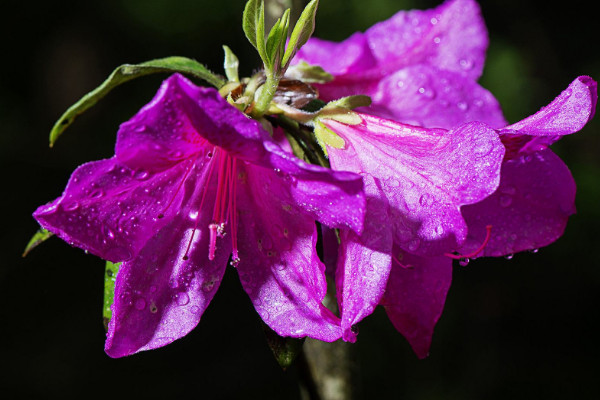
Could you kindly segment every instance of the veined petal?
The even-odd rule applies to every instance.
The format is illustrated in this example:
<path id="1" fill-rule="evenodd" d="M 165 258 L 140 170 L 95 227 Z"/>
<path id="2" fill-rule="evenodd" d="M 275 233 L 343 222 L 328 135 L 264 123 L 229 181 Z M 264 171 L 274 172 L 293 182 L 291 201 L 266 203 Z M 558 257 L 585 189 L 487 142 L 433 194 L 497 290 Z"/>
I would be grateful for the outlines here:
<path id="1" fill-rule="evenodd" d="M 293 199 L 318 220 L 332 227 L 346 227 L 361 232 L 364 213 L 364 196 L 362 192 L 362 182 L 359 176 L 346 172 L 335 172 L 325 168 L 308 164 L 282 149 L 269 135 L 258 122 L 249 118 L 226 102 L 214 89 L 197 87 L 185 78 L 176 74 L 167 80 L 165 85 L 175 87 L 172 97 L 177 99 L 177 108 L 184 110 L 194 130 L 208 142 L 225 150 L 232 156 L 255 165 L 279 171 L 290 178 L 289 191 Z"/>
<path id="2" fill-rule="evenodd" d="M 535 114 L 507 127 L 499 132 L 507 150 L 507 158 L 515 157 L 520 152 L 529 153 L 544 149 L 564 136 L 581 130 L 594 115 L 597 102 L 597 82 L 586 76 L 581 76 L 576 79 L 554 100 Z"/>
<path id="3" fill-rule="evenodd" d="M 401 11 L 388 20 L 376 24 L 364 32 L 374 55 L 378 62 L 378 68 L 381 73 L 388 73 L 408 65 L 421 64 L 433 65 L 442 70 L 453 71 L 475 80 L 481 75 L 488 43 L 487 31 L 477 3 L 473 0 L 450 0 L 434 9 L 424 10 Z"/>
<path id="4" fill-rule="evenodd" d="M 550 149 L 529 154 L 524 154 L 517 158 L 507 160 L 503 163 L 500 187 L 493 195 L 476 204 L 463 207 L 462 212 L 469 228 L 467 240 L 459 252 L 465 254 L 475 251 L 486 238 L 486 225 L 492 226 L 490 239 L 480 256 L 503 256 L 527 250 L 537 249 L 553 242 L 563 234 L 569 216 L 575 213 L 575 185 L 574 180 L 568 168 Z"/>
<path id="5" fill-rule="evenodd" d="M 365 228 L 361 236 L 347 230 L 340 230 L 340 249 L 336 271 L 336 281 L 338 302 L 342 321 L 343 340 L 353 342 L 357 339 L 353 326 L 371 313 L 378 304 L 385 289 L 391 265 L 391 254 L 393 242 L 389 211 L 386 200 L 375 178 L 367 175 L 364 177 L 367 196 L 367 212 L 365 220 Z"/>
<path id="6" fill-rule="evenodd" d="M 379 179 L 383 193 L 389 202 L 392 217 L 390 221 L 394 227 L 394 241 L 405 250 L 417 254 L 439 254 L 457 247 L 466 237 L 466 225 L 460 213 L 460 206 L 477 202 L 493 193 L 499 183 L 500 164 L 505 151 L 495 132 L 485 124 L 469 123 L 451 131 L 420 128 L 362 114 L 363 122 L 358 125 L 345 125 L 335 121 L 325 120 L 326 125 L 345 139 L 347 146 L 342 149 L 328 148 L 331 165 L 334 169 L 365 173 Z"/>
<path id="7" fill-rule="evenodd" d="M 185 184 L 186 200 L 179 213 L 148 241 L 142 250 L 131 260 L 122 264 L 117 276 L 112 314 L 105 349 L 110 357 L 121 357 L 141 351 L 162 347 L 184 336 L 196 326 L 220 284 L 231 250 L 231 243 L 226 240 L 220 241 L 213 260 L 208 259 L 209 235 L 207 227 L 211 221 L 215 193 L 214 182 L 210 182 L 206 200 L 203 206 L 204 210 L 199 209 L 208 176 L 207 169 L 198 169 L 191 173 Z"/>
<path id="8" fill-rule="evenodd" d="M 333 341 L 342 337 L 339 319 L 322 304 L 327 288 L 324 271 L 325 267 L 320 261 L 315 250 L 317 235 L 315 223 L 298 206 L 282 203 L 277 199 L 286 195 L 288 183 L 275 172 L 258 167 L 247 165 L 245 182 L 241 182 L 238 186 L 239 237 L 244 239 L 239 242 L 239 263 L 237 267 L 243 287 L 250 297 L 258 313 L 271 328 L 281 336 L 298 337 L 306 336 L 325 341 Z"/>
<path id="9" fill-rule="evenodd" d="M 427 357 L 431 343 L 434 327 L 442 313 L 452 277 L 452 260 L 447 257 L 421 257 L 406 253 L 396 249 L 397 258 L 402 264 L 394 260 L 384 296 L 381 302 L 385 309 L 389 318 L 394 326 L 408 341 L 419 358 Z"/>
<path id="10" fill-rule="evenodd" d="M 454 71 L 446 71 L 433 66 L 425 65 L 414 65 L 399 70 L 381 80 L 376 90 L 372 93 L 365 93 L 372 96 L 373 105 L 364 112 L 415 125 L 450 129 L 471 121 L 476 121 L 484 123 L 494 128 L 501 128 L 507 124 L 503 116 L 499 103 L 490 92 L 480 86 L 472 79 Z"/>
<path id="11" fill-rule="evenodd" d="M 373 56 L 366 37 L 363 33 L 357 32 L 345 40 L 339 43 L 329 41 L 316 38 L 310 38 L 306 44 L 298 51 L 293 61 L 293 65 L 303 61 L 309 64 L 321 66 L 324 70 L 337 77 L 339 76 L 357 74 L 375 67 L 376 61 Z M 332 58 L 332 54 L 337 55 Z"/>
<path id="12" fill-rule="evenodd" d="M 136 255 L 151 237 L 163 227 L 174 214 L 182 200 L 183 194 L 178 188 L 187 169 L 191 167 L 192 161 L 176 164 L 169 169 L 159 172 L 148 170 L 133 170 L 119 163 L 116 158 L 85 163 L 74 171 L 62 196 L 53 202 L 38 208 L 33 215 L 42 226 L 56 234 L 67 242 L 113 262 L 125 261 Z M 165 218 L 158 218 L 159 214 L 164 214 Z M 170 201 L 172 206 L 165 207 Z"/>

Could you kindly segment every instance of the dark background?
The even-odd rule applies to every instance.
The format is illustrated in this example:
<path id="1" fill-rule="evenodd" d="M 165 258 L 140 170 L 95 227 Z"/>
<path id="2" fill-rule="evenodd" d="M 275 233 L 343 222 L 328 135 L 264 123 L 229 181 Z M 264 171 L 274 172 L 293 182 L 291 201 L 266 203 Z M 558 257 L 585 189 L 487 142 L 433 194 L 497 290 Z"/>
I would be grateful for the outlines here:
<path id="1" fill-rule="evenodd" d="M 53 238 L 24 259 L 19 256 L 37 226 L 31 215 L 36 207 L 60 195 L 74 167 L 88 160 L 111 157 L 118 124 L 126 120 L 151 98 L 164 76 L 142 78 L 117 89 L 73 125 L 51 151 L 47 146 L 47 135 L 53 123 L 68 106 L 101 82 L 117 65 L 173 55 L 193 57 L 222 73 L 222 44 L 228 44 L 240 58 L 242 75 L 248 75 L 258 64 L 253 50 L 243 36 L 240 23 L 244 2 L 240 0 L 109 0 L 101 1 L 2 2 L 0 85 L 0 167 L 3 190 L 0 199 L 2 209 L 0 288 L 0 361 L 6 369 L 0 376 L 0 393 L 40 397 L 80 397 L 98 393 L 103 397 L 234 398 L 299 399 L 296 366 L 283 373 L 266 345 L 259 321 L 233 270 L 229 271 L 215 299 L 193 333 L 165 348 L 114 361 L 103 353 L 104 331 L 102 325 L 103 261 Z M 571 218 L 564 236 L 556 243 L 533 254 L 518 254 L 512 259 L 480 259 L 466 267 L 456 267 L 445 311 L 435 331 L 430 358 L 420 361 L 380 310 L 361 323 L 357 352 L 362 397 L 416 399 L 598 399 L 600 273 L 597 255 L 600 234 L 600 126 L 598 117 L 583 130 L 552 147 L 570 167 L 578 184 L 577 214 Z M 584 73 L 600 79 L 597 16 L 590 11 L 591 1 L 547 1 L 497 0 L 480 2 L 491 39 L 482 85 L 496 94 L 510 122 L 515 122 L 547 104 L 577 76 Z M 322 0 L 315 35 L 337 41 L 404 8 L 430 8 L 440 1 L 360 0 Z"/>

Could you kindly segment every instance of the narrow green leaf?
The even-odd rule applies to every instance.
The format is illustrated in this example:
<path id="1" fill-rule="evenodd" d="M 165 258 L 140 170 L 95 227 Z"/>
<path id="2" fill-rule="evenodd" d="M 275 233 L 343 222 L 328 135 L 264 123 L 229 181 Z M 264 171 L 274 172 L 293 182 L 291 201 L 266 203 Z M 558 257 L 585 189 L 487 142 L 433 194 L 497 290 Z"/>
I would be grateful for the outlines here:
<path id="1" fill-rule="evenodd" d="M 245 7 L 243 15 L 242 26 L 247 38 L 250 42 L 257 50 L 263 62 L 266 64 L 268 61 L 267 53 L 265 47 L 265 25 L 264 4 L 264 0 L 249 0 Z"/>
<path id="2" fill-rule="evenodd" d="M 258 49 L 257 42 L 257 31 L 256 24 L 258 19 L 257 17 L 259 10 L 259 6 L 262 1 L 260 0 L 249 0 L 246 4 L 243 14 L 242 21 L 242 26 L 245 34 L 250 43 L 256 48 Z"/>
<path id="3" fill-rule="evenodd" d="M 283 57 L 282 62 L 283 69 L 285 70 L 296 53 L 308 40 L 314 31 L 315 25 L 315 18 L 318 5 L 318 0 L 312 0 L 303 11 L 293 30 L 286 50 Z"/>
<path id="4" fill-rule="evenodd" d="M 279 64 L 278 59 L 276 63 L 276 58 L 281 57 L 280 52 L 280 42 L 282 34 L 281 19 L 278 19 L 273 26 L 270 31 L 266 41 L 266 48 L 267 60 L 266 67 L 273 71 L 274 64 Z"/>
<path id="5" fill-rule="evenodd" d="M 52 147 L 58 138 L 66 128 L 72 124 L 76 118 L 88 109 L 94 106 L 98 101 L 109 93 L 112 89 L 121 84 L 134 79 L 150 74 L 170 72 L 171 73 L 178 72 L 187 74 L 204 80 L 217 88 L 221 87 L 224 83 L 223 79 L 212 73 L 204 66 L 198 62 L 188 58 L 176 56 L 153 60 L 139 64 L 125 64 L 116 68 L 111 74 L 102 84 L 92 91 L 83 96 L 79 101 L 74 104 L 60 117 L 53 127 L 50 134 L 50 147 Z"/>
<path id="6" fill-rule="evenodd" d="M 53 233 L 45 229 L 40 228 L 33 236 L 28 243 L 23 253 L 22 252 L 22 257 L 26 257 L 34 248 L 45 241 L 49 238 L 53 236 Z"/>
<path id="7" fill-rule="evenodd" d="M 225 53 L 224 68 L 226 76 L 229 82 L 239 82 L 239 76 L 238 71 L 239 65 L 239 61 L 237 57 L 228 46 L 224 45 L 223 44 L 223 48 Z"/>
<path id="8" fill-rule="evenodd" d="M 104 292 L 103 315 L 103 321 L 105 329 L 108 330 L 108 325 L 112 316 L 111 306 L 112 306 L 114 299 L 114 293 L 116 277 L 121 263 L 113 263 L 109 261 L 106 261 L 105 273 L 104 282 Z"/>
<path id="9" fill-rule="evenodd" d="M 300 353 L 305 340 L 304 338 L 299 339 L 295 338 L 283 337 L 280 336 L 265 324 L 263 322 L 263 328 L 268 344 L 281 368 L 285 370 L 289 367 Z"/>

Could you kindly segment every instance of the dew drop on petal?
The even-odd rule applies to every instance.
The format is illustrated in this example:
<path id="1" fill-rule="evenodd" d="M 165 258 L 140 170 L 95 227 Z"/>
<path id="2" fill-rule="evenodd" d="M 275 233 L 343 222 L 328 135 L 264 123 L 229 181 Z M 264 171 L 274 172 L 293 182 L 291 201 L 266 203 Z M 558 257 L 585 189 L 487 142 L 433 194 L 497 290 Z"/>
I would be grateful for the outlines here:
<path id="1" fill-rule="evenodd" d="M 499 200 L 501 207 L 507 208 L 508 207 L 512 204 L 512 197 L 507 195 L 502 195 L 501 197 L 500 195 L 500 200 Z"/>
<path id="2" fill-rule="evenodd" d="M 424 194 L 419 197 L 419 204 L 423 207 L 427 207 L 431 205 L 433 201 L 433 199 L 431 195 L 427 193 Z"/>
<path id="3" fill-rule="evenodd" d="M 514 254 L 508 254 L 504 256 L 505 259 L 510 260 L 514 257 Z"/>
<path id="4" fill-rule="evenodd" d="M 459 260 L 459 265 L 464 267 L 468 265 L 470 261 L 470 259 L 468 258 L 464 258 Z"/>
<path id="5" fill-rule="evenodd" d="M 65 211 L 69 212 L 77 210 L 79 208 L 79 204 L 78 202 L 74 202 L 69 204 L 68 204 L 63 207 Z"/>
<path id="6" fill-rule="evenodd" d="M 146 306 L 146 301 L 142 298 L 138 298 L 134 303 L 135 310 L 136 309 L 142 311 Z"/>
<path id="7" fill-rule="evenodd" d="M 417 250 L 419 248 L 420 244 L 420 239 L 416 238 L 413 238 L 408 244 L 408 250 L 412 252 Z"/>
<path id="8" fill-rule="evenodd" d="M 93 191 L 90 196 L 93 198 L 99 199 L 100 198 L 104 196 L 104 193 L 102 189 L 97 189 Z"/>
<path id="9" fill-rule="evenodd" d="M 180 292 L 175 295 L 175 300 L 178 306 L 183 306 L 188 304 L 190 300 L 188 294 L 184 292 Z"/>
<path id="10" fill-rule="evenodd" d="M 457 103 L 457 107 L 462 111 L 467 111 L 469 107 L 468 103 L 462 101 Z"/>

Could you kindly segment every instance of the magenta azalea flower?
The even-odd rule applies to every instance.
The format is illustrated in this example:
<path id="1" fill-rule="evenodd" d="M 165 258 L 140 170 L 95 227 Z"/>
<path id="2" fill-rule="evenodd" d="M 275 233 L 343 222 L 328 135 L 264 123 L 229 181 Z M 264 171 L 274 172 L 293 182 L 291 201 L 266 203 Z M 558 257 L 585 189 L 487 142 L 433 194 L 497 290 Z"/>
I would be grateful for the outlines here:
<path id="1" fill-rule="evenodd" d="M 486 28 L 475 0 L 450 0 L 431 10 L 401 11 L 388 20 L 376 24 L 363 33 L 358 32 L 339 44 L 312 37 L 297 54 L 293 63 L 305 62 L 320 66 L 334 76 L 334 81 L 318 86 L 321 99 L 332 100 L 345 96 L 362 94 L 371 96 L 373 103 L 365 112 L 419 126 L 452 128 L 468 121 L 483 122 L 497 129 L 506 125 L 497 101 L 489 92 L 476 83 L 482 72 L 488 40 Z"/>
<path id="2" fill-rule="evenodd" d="M 476 2 L 472 0 L 450 0 L 433 10 L 401 12 L 361 33 L 356 33 L 340 44 L 312 38 L 298 53 L 295 63 L 303 61 L 320 66 L 334 76 L 334 81 L 318 86 L 321 96 L 331 100 L 346 95 L 369 94 L 374 104 L 361 112 L 421 126 L 453 130 L 471 121 L 477 121 L 495 129 L 506 148 L 498 189 L 489 197 L 473 203 L 462 203 L 460 224 L 456 225 L 465 236 L 455 236 L 458 251 L 468 262 L 468 257 L 506 255 L 547 245 L 562 235 L 568 216 L 574 212 L 575 184 L 567 166 L 546 147 L 563 136 L 580 130 L 594 114 L 597 96 L 596 82 L 588 77 L 579 77 L 550 105 L 536 114 L 516 124 L 507 126 L 498 103 L 491 94 L 476 83 L 482 71 L 488 39 L 486 29 Z M 441 314 L 451 279 L 452 258 L 462 257 L 439 252 L 449 241 L 436 241 L 437 248 L 419 236 L 406 235 L 404 246 L 399 240 L 394 243 L 391 271 L 387 260 L 378 265 L 368 258 L 377 247 L 365 242 L 356 251 L 363 255 L 361 268 L 339 260 L 338 283 L 342 292 L 356 300 L 352 303 L 345 298 L 346 308 L 356 307 L 359 311 L 348 311 L 350 320 L 357 321 L 373 309 L 372 302 L 385 292 L 381 301 L 394 325 L 407 338 L 420 358 L 427 355 L 434 326 Z M 373 193 L 378 190 L 390 197 L 398 196 L 392 203 L 410 203 L 402 197 L 420 198 L 419 194 L 404 191 L 395 193 L 386 184 L 388 176 L 378 173 L 373 180 L 365 179 L 368 196 L 367 222 L 362 238 L 367 238 L 373 215 L 386 215 L 383 208 L 373 212 Z M 374 268 L 381 284 L 366 286 L 355 278 L 362 274 L 352 272 Z M 353 158 L 343 150 L 332 149 L 332 157 L 344 158 L 344 166 Z M 370 170 L 355 165 L 347 170 L 370 174 Z M 391 141 L 378 139 L 378 147 L 387 148 Z M 394 224 L 400 233 L 407 232 L 404 224 Z M 442 221 L 441 215 L 430 214 L 432 221 Z M 355 145 L 353 139 L 343 136 L 351 147 Z M 352 131 L 353 127 L 345 127 L 340 132 Z M 382 286 L 388 273 L 387 288 Z M 347 251 L 342 243 L 340 255 Z"/>
<path id="3" fill-rule="evenodd" d="M 351 327 L 371 312 L 381 299 L 392 266 L 409 265 L 404 259 L 405 252 L 416 257 L 440 256 L 459 247 L 467 238 L 467 225 L 460 212 L 460 206 L 479 202 L 496 190 L 500 179 L 500 167 L 505 150 L 495 131 L 484 124 L 475 122 L 463 125 L 453 130 L 421 128 L 359 113 L 363 122 L 357 125 L 348 125 L 332 120 L 324 120 L 324 124 L 344 140 L 345 146 L 341 148 L 327 147 L 332 169 L 351 171 L 363 175 L 367 197 L 367 210 L 363 235 L 346 230 L 340 233 L 341 242 L 336 276 L 345 340 L 353 341 L 356 337 Z M 426 306 L 430 301 L 417 302 Z"/>
<path id="4" fill-rule="evenodd" d="M 593 115 L 596 103 L 596 84 L 590 77 L 580 77 L 548 106 L 532 116 L 500 130 L 494 130 L 485 124 L 471 122 L 449 131 L 416 127 L 363 114 L 360 125 L 348 125 L 325 119 L 325 124 L 345 140 L 345 148 L 327 147 L 332 168 L 356 172 L 363 175 L 367 197 L 367 209 L 365 227 L 361 235 L 347 231 L 342 231 L 337 270 L 337 283 L 342 311 L 342 324 L 345 340 L 354 340 L 351 326 L 370 313 L 378 302 L 384 306 L 394 326 L 406 337 L 419 357 L 427 356 L 435 324 L 440 317 L 451 280 L 452 259 L 475 257 L 479 255 L 502 255 L 547 245 L 562 235 L 568 217 L 574 210 L 574 182 L 566 166 L 546 147 L 564 135 L 580 130 Z M 459 249 L 462 255 L 456 256 L 448 252 Z M 498 170 L 502 162 L 502 180 Z M 499 137 L 507 149 L 505 153 Z"/>
<path id="5" fill-rule="evenodd" d="M 315 251 L 317 236 L 315 219 L 332 227 L 346 228 L 359 233 L 362 229 L 365 205 L 360 176 L 349 173 L 333 171 L 304 163 L 281 149 L 260 125 L 231 106 L 213 89 L 199 88 L 178 74 L 164 82 L 155 98 L 119 130 L 114 158 L 82 164 L 73 174 L 62 196 L 37 210 L 34 215 L 41 225 L 70 243 L 113 262 L 123 262 L 117 277 L 112 315 L 105 350 L 113 358 L 163 346 L 185 335 L 196 326 L 218 287 L 230 256 L 239 273 L 242 284 L 263 320 L 280 335 L 334 341 L 342 336 L 339 319 L 321 304 L 326 292 L 324 268 Z"/>

